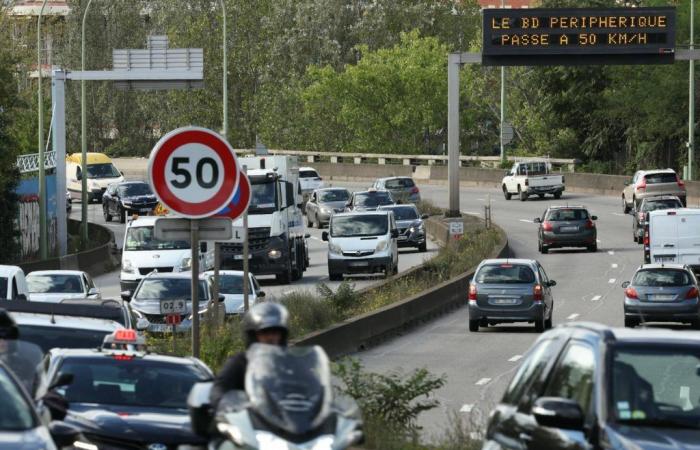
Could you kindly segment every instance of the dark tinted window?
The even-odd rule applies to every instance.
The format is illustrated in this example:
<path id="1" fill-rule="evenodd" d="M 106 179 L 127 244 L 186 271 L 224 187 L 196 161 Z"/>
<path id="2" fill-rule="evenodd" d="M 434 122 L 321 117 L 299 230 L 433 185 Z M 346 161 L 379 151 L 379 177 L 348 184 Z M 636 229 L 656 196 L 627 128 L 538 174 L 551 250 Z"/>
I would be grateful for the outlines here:
<path id="1" fill-rule="evenodd" d="M 360 193 L 355 195 L 354 200 L 356 206 L 367 207 L 375 207 L 385 205 L 389 205 L 394 203 L 390 195 L 386 192 L 370 192 L 366 193 Z"/>
<path id="2" fill-rule="evenodd" d="M 653 174 L 645 175 L 645 179 L 647 184 L 671 183 L 677 183 L 677 178 L 675 173 L 659 173 Z"/>
<path id="3" fill-rule="evenodd" d="M 410 178 L 400 178 L 396 179 L 390 179 L 385 181 L 385 186 L 387 189 L 391 189 L 410 188 L 415 186 L 414 181 Z"/>
<path id="4" fill-rule="evenodd" d="M 673 269 L 660 269 L 646 269 L 638 271 L 633 278 L 632 284 L 636 286 L 686 286 L 692 284 L 692 279 L 689 273 L 683 270 Z"/>
<path id="5" fill-rule="evenodd" d="M 8 278 L 4 277 L 0 277 L 0 299 L 7 299 Z"/>
<path id="6" fill-rule="evenodd" d="M 220 275 L 220 285 L 219 292 L 222 294 L 243 294 L 243 277 L 240 275 Z M 249 285 L 249 293 L 252 293 L 252 286 Z"/>
<path id="7" fill-rule="evenodd" d="M 318 173 L 316 171 L 312 170 L 300 170 L 299 173 L 299 177 L 302 178 L 315 178 L 319 177 Z"/>
<path id="8" fill-rule="evenodd" d="M 646 212 L 650 211 L 659 210 L 682 208 L 682 204 L 679 200 L 675 199 L 667 199 L 661 200 L 645 201 L 642 207 L 642 211 Z"/>
<path id="9" fill-rule="evenodd" d="M 137 300 L 166 300 L 191 299 L 191 280 L 186 278 L 157 278 L 153 277 L 144 280 L 138 289 L 134 297 Z M 204 301 L 208 299 L 208 287 L 204 281 L 200 279 L 199 290 L 198 288 L 199 301 Z"/>
<path id="10" fill-rule="evenodd" d="M 381 210 L 388 210 L 393 211 L 395 219 L 398 221 L 415 220 L 419 218 L 418 212 L 414 207 L 410 206 L 400 206 L 398 207 L 384 208 Z"/>
<path id="11" fill-rule="evenodd" d="M 388 230 L 388 215 L 356 215 L 349 216 L 333 217 L 331 225 L 331 236 L 337 237 L 377 236 L 386 234 Z"/>
<path id="12" fill-rule="evenodd" d="M 346 190 L 334 190 L 330 191 L 324 191 L 320 192 L 320 202 L 332 202 L 347 201 L 349 197 L 349 192 Z"/>
<path id="13" fill-rule="evenodd" d="M 19 330 L 22 340 L 30 342 L 40 347 L 44 353 L 53 348 L 94 348 L 101 347 L 105 335 L 112 331 L 87 330 L 75 328 L 66 328 L 47 326 L 19 325 Z"/>
<path id="14" fill-rule="evenodd" d="M 589 217 L 588 212 L 584 209 L 557 209 L 555 210 L 550 210 L 546 218 L 547 221 L 566 221 L 587 220 Z"/>
<path id="15" fill-rule="evenodd" d="M 535 275 L 530 267 L 524 265 L 512 264 L 499 264 L 497 265 L 486 265 L 481 268 L 475 277 L 477 283 L 488 284 L 508 284 L 531 283 L 535 282 Z"/>
<path id="16" fill-rule="evenodd" d="M 130 184 L 123 185 L 119 187 L 120 195 L 125 197 L 136 196 L 153 195 L 149 185 L 145 183 L 132 183 Z"/>
<path id="17" fill-rule="evenodd" d="M 186 400 L 192 385 L 207 378 L 207 374 L 189 364 L 179 364 L 153 361 L 137 358 L 130 360 L 119 360 L 109 357 L 97 357 L 93 358 L 70 358 L 65 360 L 59 370 L 74 375 L 74 381 L 63 391 L 68 402 L 117 405 L 134 405 L 150 407 L 187 409 Z"/>
<path id="18" fill-rule="evenodd" d="M 505 392 L 503 402 L 511 404 L 518 404 L 522 396 L 528 391 L 530 387 L 540 374 L 550 359 L 555 348 L 553 340 L 545 340 L 536 344 L 529 352 L 521 364 Z"/>
<path id="19" fill-rule="evenodd" d="M 26 399 L 22 395 L 18 385 L 15 384 L 8 373 L 4 368 L 0 368 L 0 405 L 2 405 L 0 412 L 0 431 L 4 432 L 19 431 L 24 431 L 37 427 L 36 418 L 32 411 L 33 406 L 27 403 Z M 21 443 L 17 442 L 17 445 L 21 447 Z"/>
<path id="20" fill-rule="evenodd" d="M 582 344 L 572 344 L 566 351 L 551 377 L 544 396 L 559 397 L 574 400 L 579 404 L 584 413 L 588 411 L 593 394 L 595 367 L 595 356 L 592 349 Z"/>

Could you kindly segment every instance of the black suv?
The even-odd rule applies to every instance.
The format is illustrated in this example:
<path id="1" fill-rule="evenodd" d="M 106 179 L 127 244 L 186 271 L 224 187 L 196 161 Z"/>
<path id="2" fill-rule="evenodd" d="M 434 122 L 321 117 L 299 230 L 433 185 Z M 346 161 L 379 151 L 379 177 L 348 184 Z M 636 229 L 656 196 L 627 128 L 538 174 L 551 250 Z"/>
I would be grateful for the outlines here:
<path id="1" fill-rule="evenodd" d="M 530 349 L 509 385 L 504 396 L 490 416 L 484 443 L 484 449 L 676 449 L 697 449 L 700 441 L 700 333 L 653 329 L 634 330 L 608 327 L 591 323 L 573 323 L 558 327 L 542 335 Z"/>
<path id="2" fill-rule="evenodd" d="M 102 198 L 104 219 L 108 222 L 114 217 L 118 217 L 121 223 L 125 223 L 127 215 L 132 214 L 146 215 L 151 214 L 158 202 L 148 183 L 140 181 L 131 181 L 112 184 L 107 189 Z"/>

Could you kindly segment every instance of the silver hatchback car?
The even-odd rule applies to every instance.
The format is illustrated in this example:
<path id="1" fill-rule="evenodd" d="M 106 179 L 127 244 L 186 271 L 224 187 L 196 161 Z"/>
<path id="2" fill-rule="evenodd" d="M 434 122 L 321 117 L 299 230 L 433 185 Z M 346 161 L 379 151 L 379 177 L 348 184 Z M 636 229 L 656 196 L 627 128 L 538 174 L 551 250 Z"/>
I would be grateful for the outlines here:
<path id="1" fill-rule="evenodd" d="M 551 288 L 557 284 L 548 278 L 543 268 L 538 261 L 529 259 L 489 259 L 481 262 L 469 286 L 468 294 L 469 314 L 469 330 L 477 333 L 479 327 L 504 323 L 523 322 L 534 323 L 537 333 L 552 327 L 553 299 Z"/>

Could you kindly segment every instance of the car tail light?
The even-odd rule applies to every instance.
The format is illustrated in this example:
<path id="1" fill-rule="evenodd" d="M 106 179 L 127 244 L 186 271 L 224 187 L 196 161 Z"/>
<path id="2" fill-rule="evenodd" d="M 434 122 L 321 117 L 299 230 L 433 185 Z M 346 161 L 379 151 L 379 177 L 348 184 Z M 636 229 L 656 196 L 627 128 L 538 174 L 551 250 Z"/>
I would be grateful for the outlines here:
<path id="1" fill-rule="evenodd" d="M 625 293 L 626 297 L 633 299 L 639 299 L 638 294 L 636 290 L 633 288 L 629 287 L 625 289 Z"/>
<path id="2" fill-rule="evenodd" d="M 677 181 L 678 186 L 682 188 L 686 187 L 685 186 L 684 182 L 677 176 L 679 175 L 676 175 Z"/>
<path id="3" fill-rule="evenodd" d="M 641 179 L 641 180 L 636 187 L 639 190 L 645 190 L 646 188 L 646 179 L 645 177 Z"/>
<path id="4" fill-rule="evenodd" d="M 411 190 L 411 194 L 418 194 L 419 192 L 419 188 L 416 186 L 414 186 Z"/>
<path id="5" fill-rule="evenodd" d="M 477 298 L 477 289 L 475 284 L 470 284 L 469 288 L 468 297 L 469 302 L 474 303 L 476 302 Z"/>
<path id="6" fill-rule="evenodd" d="M 643 212 L 638 212 L 638 220 L 641 222 L 643 222 L 645 217 L 645 213 Z"/>
<path id="7" fill-rule="evenodd" d="M 689 290 L 685 298 L 688 299 L 693 299 L 698 297 L 699 293 L 698 289 L 695 287 L 694 287 Z"/>
<path id="8" fill-rule="evenodd" d="M 134 357 L 133 355 L 121 354 L 115 354 L 114 356 L 113 354 L 113 359 L 119 361 L 130 361 L 134 359 Z"/>
<path id="9" fill-rule="evenodd" d="M 553 231 L 553 226 L 550 222 L 546 221 L 542 224 L 543 231 Z"/>
<path id="10" fill-rule="evenodd" d="M 595 224 L 592 220 L 588 219 L 586 222 L 585 227 L 587 229 L 593 229 L 595 228 Z"/>
<path id="11" fill-rule="evenodd" d="M 643 243 L 646 246 L 650 245 L 650 239 L 648 230 L 645 230 L 644 234 Z"/>
<path id="12" fill-rule="evenodd" d="M 543 300 L 543 290 L 542 285 L 538 284 L 534 286 L 533 291 L 533 300 L 536 302 L 542 302 Z"/>

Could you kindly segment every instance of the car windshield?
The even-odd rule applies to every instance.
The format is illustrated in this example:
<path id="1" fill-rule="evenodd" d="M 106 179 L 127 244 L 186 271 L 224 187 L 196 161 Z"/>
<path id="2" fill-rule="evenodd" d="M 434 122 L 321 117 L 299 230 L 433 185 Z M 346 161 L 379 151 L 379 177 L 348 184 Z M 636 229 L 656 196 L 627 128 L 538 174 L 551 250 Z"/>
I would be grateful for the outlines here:
<path id="1" fill-rule="evenodd" d="M 147 360 L 136 357 L 132 359 L 101 356 L 97 357 L 79 357 L 65 359 L 58 373 L 73 373 L 73 381 L 67 388 L 57 390 L 64 395 L 69 403 L 84 403 L 102 405 L 125 405 L 158 408 L 187 409 L 187 397 L 194 384 L 209 379 L 208 374 L 193 365 L 184 362 L 174 363 Z"/>
<path id="2" fill-rule="evenodd" d="M 347 201 L 349 197 L 349 192 L 345 190 L 334 190 L 330 191 L 322 191 L 320 194 L 320 202 L 336 202 Z"/>
<path id="3" fill-rule="evenodd" d="M 45 353 L 54 348 L 97 348 L 101 346 L 105 336 L 113 331 L 113 329 L 99 330 L 94 330 L 70 327 L 65 328 L 58 326 L 43 326 L 27 325 L 19 324 L 19 330 L 22 340 L 35 344 Z M 61 319 L 56 319 L 60 323 Z M 115 321 L 115 328 L 117 324 Z"/>
<path id="4" fill-rule="evenodd" d="M 79 275 L 65 275 L 61 274 L 49 275 L 33 275 L 31 274 L 26 277 L 29 293 L 50 293 L 73 294 L 78 294 L 83 293 L 83 288 Z"/>
<path id="5" fill-rule="evenodd" d="M 7 298 L 8 278 L 6 277 L 0 277 L 0 299 L 5 299 Z"/>
<path id="6" fill-rule="evenodd" d="M 364 193 L 356 194 L 354 200 L 355 206 L 368 207 L 375 207 L 385 205 L 390 205 L 394 203 L 391 197 L 388 193 L 384 192 L 372 192 L 370 193 Z"/>
<path id="7" fill-rule="evenodd" d="M 417 211 L 414 207 L 410 206 L 402 206 L 398 207 L 385 208 L 394 212 L 395 220 L 399 221 L 416 220 L 420 218 Z"/>
<path id="8" fill-rule="evenodd" d="M 645 201 L 642 207 L 642 211 L 646 212 L 650 211 L 659 210 L 682 208 L 683 207 L 680 201 L 676 199 L 666 199 L 664 200 Z"/>
<path id="9" fill-rule="evenodd" d="M 396 179 L 390 179 L 385 181 L 385 187 L 388 189 L 394 189 L 411 188 L 415 186 L 414 181 L 410 178 L 400 178 Z"/>
<path id="10" fill-rule="evenodd" d="M 158 278 L 152 277 L 144 280 L 135 293 L 134 299 L 139 300 L 179 300 L 191 298 L 191 280 L 188 278 Z M 200 280 L 198 292 L 199 301 L 208 301 L 208 288 L 205 281 Z"/>
<path id="11" fill-rule="evenodd" d="M 610 402 L 614 416 L 618 421 L 640 426 L 676 427 L 700 429 L 700 349 L 696 346 L 675 345 L 620 346 L 613 351 L 612 360 Z"/>
<path id="12" fill-rule="evenodd" d="M 37 427 L 37 420 L 32 411 L 33 406 L 29 404 L 21 392 L 19 387 L 11 378 L 8 372 L 4 367 L 0 367 L 0 404 L 2 407 L 0 410 L 0 431 L 5 432 L 16 432 L 28 430 Z"/>
<path id="13" fill-rule="evenodd" d="M 141 226 L 139 227 L 129 227 L 126 236 L 126 241 L 124 249 L 126 251 L 168 250 L 187 249 L 191 248 L 188 241 L 165 241 L 159 240 L 154 237 L 154 230 L 153 226 Z"/>
<path id="14" fill-rule="evenodd" d="M 229 294 L 233 295 L 238 294 L 243 294 L 243 275 L 220 275 L 219 292 L 222 294 Z M 252 286 L 249 282 L 249 288 L 248 292 L 252 294 Z"/>
<path id="15" fill-rule="evenodd" d="M 376 214 L 374 215 L 356 215 L 337 217 L 339 216 L 333 216 L 331 227 L 331 236 L 336 237 L 351 237 L 374 236 L 385 235 L 388 230 L 388 216 Z"/>
<path id="16" fill-rule="evenodd" d="M 585 220 L 589 218 L 588 212 L 583 209 L 557 209 L 549 211 L 546 220 L 554 222 L 559 221 L 570 221 Z"/>
<path id="17" fill-rule="evenodd" d="M 251 199 L 248 212 L 251 214 L 270 214 L 276 210 L 277 204 L 276 183 L 272 181 L 261 183 L 251 183 Z"/>
<path id="18" fill-rule="evenodd" d="M 153 195 L 149 185 L 145 183 L 130 183 L 119 187 L 119 192 L 122 197 L 144 196 Z"/>
<path id="19" fill-rule="evenodd" d="M 91 164 L 87 165 L 88 178 L 112 178 L 119 177 L 121 174 L 112 163 L 104 163 L 100 164 Z"/>
<path id="20" fill-rule="evenodd" d="M 511 264 L 499 264 L 495 265 L 485 265 L 480 269 L 475 278 L 477 283 L 484 284 L 530 284 L 535 282 L 535 276 L 531 268 L 525 265 Z"/>
<path id="21" fill-rule="evenodd" d="M 657 173 L 655 174 L 651 174 L 645 175 L 646 184 L 677 183 L 677 177 L 675 173 Z"/>
<path id="22" fill-rule="evenodd" d="M 689 273 L 684 270 L 676 269 L 660 268 L 658 269 L 646 269 L 638 271 L 633 278 L 632 285 L 637 286 L 661 286 L 665 287 L 678 286 L 686 286 L 692 284 L 692 279 Z"/>
<path id="23" fill-rule="evenodd" d="M 302 178 L 317 178 L 319 177 L 318 173 L 314 170 L 300 170 L 299 173 L 299 177 Z"/>

